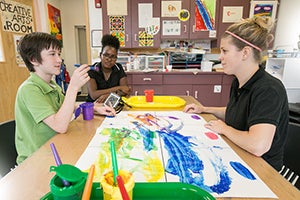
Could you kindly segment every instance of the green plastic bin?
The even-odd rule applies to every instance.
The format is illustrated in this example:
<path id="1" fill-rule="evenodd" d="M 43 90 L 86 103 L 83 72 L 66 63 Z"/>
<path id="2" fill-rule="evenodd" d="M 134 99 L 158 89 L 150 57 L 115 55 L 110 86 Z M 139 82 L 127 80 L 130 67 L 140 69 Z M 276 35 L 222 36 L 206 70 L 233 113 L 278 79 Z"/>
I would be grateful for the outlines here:
<path id="1" fill-rule="evenodd" d="M 209 193 L 196 186 L 188 184 L 182 183 L 169 182 L 167 183 L 135 183 L 135 186 L 133 190 L 133 200 L 151 200 L 155 199 L 160 200 L 215 200 L 215 198 Z M 91 194 L 91 200 L 103 200 L 103 192 L 101 188 L 99 183 L 93 183 L 93 186 Z M 41 198 L 41 200 L 53 200 L 53 196 L 50 192 Z"/>

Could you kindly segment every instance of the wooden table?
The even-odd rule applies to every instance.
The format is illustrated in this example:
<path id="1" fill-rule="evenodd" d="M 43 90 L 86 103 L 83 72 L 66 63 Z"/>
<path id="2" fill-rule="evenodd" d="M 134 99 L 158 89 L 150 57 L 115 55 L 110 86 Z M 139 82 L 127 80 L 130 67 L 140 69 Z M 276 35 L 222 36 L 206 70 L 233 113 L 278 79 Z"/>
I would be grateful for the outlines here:
<path id="1" fill-rule="evenodd" d="M 15 200 L 19 199 L 26 200 L 32 200 L 39 199 L 46 194 L 50 190 L 49 185 L 51 179 L 55 173 L 49 172 L 49 168 L 56 165 L 50 146 L 50 143 L 54 142 L 57 149 L 58 150 L 63 163 L 75 164 L 93 137 L 97 129 L 105 118 L 101 116 L 95 116 L 95 119 L 88 121 L 84 121 L 81 115 L 79 118 L 71 122 L 68 130 L 66 134 L 58 134 L 52 138 L 29 158 L 27 159 L 13 171 L 8 174 L 0 180 L 0 200 Z M 252 155 L 235 145 L 226 138 L 224 138 L 225 140 L 233 149 L 257 174 L 280 199 L 285 200 L 300 200 L 300 192 L 287 181 L 261 158 Z M 192 97 L 182 97 L 189 103 L 197 103 L 197 101 Z M 202 116 L 208 121 L 214 118 L 212 115 L 204 114 Z M 220 199 L 249 199 L 253 200 L 253 198 L 217 198 Z"/>

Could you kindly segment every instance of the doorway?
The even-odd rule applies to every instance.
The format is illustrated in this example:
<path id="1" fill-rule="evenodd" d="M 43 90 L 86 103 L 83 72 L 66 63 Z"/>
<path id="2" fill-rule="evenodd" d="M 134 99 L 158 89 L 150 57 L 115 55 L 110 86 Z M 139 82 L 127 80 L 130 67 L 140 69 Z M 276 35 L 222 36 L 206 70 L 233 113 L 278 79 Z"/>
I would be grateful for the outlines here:
<path id="1" fill-rule="evenodd" d="M 87 51 L 87 45 L 86 30 L 86 26 L 84 25 L 80 26 L 75 26 L 76 48 L 77 55 L 77 59 L 80 64 L 88 64 Z M 88 94 L 87 86 L 85 84 L 81 89 L 81 95 L 85 96 L 86 95 Z"/>

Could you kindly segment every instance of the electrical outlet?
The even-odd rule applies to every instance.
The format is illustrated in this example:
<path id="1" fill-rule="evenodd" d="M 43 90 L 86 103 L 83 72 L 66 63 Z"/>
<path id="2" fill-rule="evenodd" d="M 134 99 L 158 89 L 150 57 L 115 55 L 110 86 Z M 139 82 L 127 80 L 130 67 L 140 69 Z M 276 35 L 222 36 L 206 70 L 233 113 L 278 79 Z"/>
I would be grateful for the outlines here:
<path id="1" fill-rule="evenodd" d="M 221 93 L 221 88 L 223 87 L 220 85 L 214 85 L 214 93 Z"/>

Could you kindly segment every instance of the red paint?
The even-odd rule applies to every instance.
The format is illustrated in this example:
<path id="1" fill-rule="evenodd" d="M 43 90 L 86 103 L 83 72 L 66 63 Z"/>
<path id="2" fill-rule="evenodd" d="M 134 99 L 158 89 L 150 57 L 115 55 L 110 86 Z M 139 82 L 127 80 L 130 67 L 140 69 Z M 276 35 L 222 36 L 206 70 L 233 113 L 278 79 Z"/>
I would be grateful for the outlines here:
<path id="1" fill-rule="evenodd" d="M 209 138 L 213 140 L 217 140 L 218 139 L 218 135 L 212 132 L 205 132 L 205 135 Z"/>

